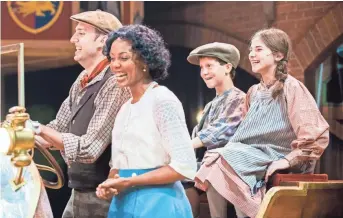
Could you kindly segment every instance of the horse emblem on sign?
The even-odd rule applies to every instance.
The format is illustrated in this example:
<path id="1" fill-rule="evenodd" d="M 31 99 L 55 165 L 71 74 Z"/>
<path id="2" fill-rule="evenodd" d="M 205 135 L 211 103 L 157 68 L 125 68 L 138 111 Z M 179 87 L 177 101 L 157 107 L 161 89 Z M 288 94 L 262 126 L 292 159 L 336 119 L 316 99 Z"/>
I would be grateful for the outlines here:
<path id="1" fill-rule="evenodd" d="M 16 24 L 26 31 L 33 34 L 37 34 L 44 31 L 48 29 L 56 22 L 60 15 L 62 11 L 63 7 L 63 1 L 9 1 L 7 4 L 9 13 L 12 18 Z"/>

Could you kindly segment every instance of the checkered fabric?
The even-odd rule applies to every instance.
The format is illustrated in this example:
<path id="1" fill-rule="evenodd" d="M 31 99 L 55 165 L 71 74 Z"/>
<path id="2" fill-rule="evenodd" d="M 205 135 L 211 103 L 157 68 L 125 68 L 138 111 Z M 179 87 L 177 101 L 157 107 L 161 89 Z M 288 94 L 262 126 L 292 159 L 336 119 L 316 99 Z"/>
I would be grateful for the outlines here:
<path id="1" fill-rule="evenodd" d="M 117 113 L 121 107 L 131 96 L 130 92 L 128 88 L 118 88 L 115 76 L 110 77 L 102 87 L 94 101 L 94 105 L 96 108 L 85 135 L 79 136 L 69 133 L 69 123 L 71 119 L 71 110 L 70 99 L 78 103 L 86 92 L 87 88 L 96 82 L 101 80 L 103 78 L 108 67 L 107 66 L 104 70 L 82 89 L 81 86 L 81 79 L 87 71 L 82 72 L 72 86 L 69 95 L 62 104 L 57 114 L 56 119 L 50 122 L 47 126 L 48 126 L 62 133 L 62 137 L 64 148 L 61 153 L 67 164 L 73 161 L 84 163 L 92 163 L 97 160 L 97 159 L 111 142 L 111 133 Z"/>

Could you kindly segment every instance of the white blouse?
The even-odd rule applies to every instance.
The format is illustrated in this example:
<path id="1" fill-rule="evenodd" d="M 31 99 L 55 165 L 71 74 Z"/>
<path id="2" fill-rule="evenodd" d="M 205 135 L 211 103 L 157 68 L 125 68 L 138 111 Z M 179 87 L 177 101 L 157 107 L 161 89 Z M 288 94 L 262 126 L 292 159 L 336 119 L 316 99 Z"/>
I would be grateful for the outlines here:
<path id="1" fill-rule="evenodd" d="M 185 117 L 182 105 L 176 96 L 167 88 L 163 86 L 152 88 L 154 82 L 146 91 L 139 101 L 133 104 L 131 103 L 132 98 L 122 106 L 117 115 L 112 133 L 112 169 L 149 169 L 169 165 L 177 172 L 189 179 L 193 179 L 196 173 L 196 160 L 190 137 L 186 126 Z"/>

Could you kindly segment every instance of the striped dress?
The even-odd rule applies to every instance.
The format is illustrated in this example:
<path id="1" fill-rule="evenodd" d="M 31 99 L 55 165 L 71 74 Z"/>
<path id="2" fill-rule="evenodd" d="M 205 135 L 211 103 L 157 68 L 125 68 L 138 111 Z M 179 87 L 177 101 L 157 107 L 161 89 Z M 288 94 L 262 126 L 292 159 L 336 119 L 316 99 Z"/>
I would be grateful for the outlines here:
<path id="1" fill-rule="evenodd" d="M 265 191 L 265 183 L 264 178 L 267 168 L 272 162 L 280 159 L 291 153 L 295 153 L 300 155 L 291 155 L 295 158 L 291 160 L 292 168 L 297 171 L 308 172 L 313 170 L 313 160 L 318 158 L 328 143 L 328 126 L 326 122 L 319 112 L 312 97 L 305 87 L 293 77 L 289 76 L 285 83 L 284 92 L 274 99 L 272 96 L 272 91 L 274 86 L 269 89 L 260 84 L 253 86 L 249 91 L 247 97 L 247 102 L 250 106 L 245 118 L 240 125 L 235 134 L 224 148 L 220 148 L 209 151 L 205 154 L 204 162 L 196 177 L 196 187 L 207 190 L 208 181 L 222 195 L 244 213 L 251 217 L 255 217 L 257 213 Z M 304 159 L 305 156 L 300 154 L 298 150 L 304 148 L 309 148 L 315 151 L 320 150 L 320 154 L 316 154 L 304 161 L 295 160 L 300 158 Z M 299 114 L 299 110 L 302 112 L 316 111 L 318 113 L 301 113 L 301 116 L 314 116 L 307 119 L 295 120 L 289 119 L 294 117 L 294 113 Z M 304 134 L 303 128 L 305 127 L 310 129 L 315 128 L 313 132 Z M 295 93 L 299 96 L 300 100 L 306 100 L 302 102 L 295 100 Z M 308 110 L 301 110 L 298 104 L 304 105 Z M 297 143 L 303 140 L 302 143 Z"/>

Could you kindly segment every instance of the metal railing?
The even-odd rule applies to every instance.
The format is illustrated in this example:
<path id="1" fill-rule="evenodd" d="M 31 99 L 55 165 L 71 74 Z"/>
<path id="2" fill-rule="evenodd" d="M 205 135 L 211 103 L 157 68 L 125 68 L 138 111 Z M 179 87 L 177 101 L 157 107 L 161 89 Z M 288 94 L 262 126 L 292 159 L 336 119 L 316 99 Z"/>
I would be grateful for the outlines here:
<path id="1" fill-rule="evenodd" d="M 2 55 L 4 54 L 17 52 L 18 62 L 18 68 L 17 66 L 18 72 L 18 105 L 24 107 L 25 107 L 25 88 L 24 69 L 24 43 L 20 43 L 16 44 L 13 44 L 9 45 L 1 46 L 0 54 Z M 0 104 L 0 121 L 2 120 L 2 116 L 1 118 L 2 112 L 2 107 Z M 2 84 L 2 77 L 0 72 L 0 85 Z M 0 87 L 0 99 L 2 95 L 2 92 L 1 94 L 2 88 Z"/>

